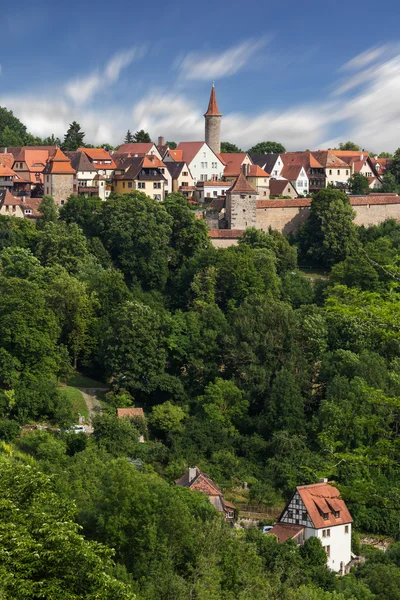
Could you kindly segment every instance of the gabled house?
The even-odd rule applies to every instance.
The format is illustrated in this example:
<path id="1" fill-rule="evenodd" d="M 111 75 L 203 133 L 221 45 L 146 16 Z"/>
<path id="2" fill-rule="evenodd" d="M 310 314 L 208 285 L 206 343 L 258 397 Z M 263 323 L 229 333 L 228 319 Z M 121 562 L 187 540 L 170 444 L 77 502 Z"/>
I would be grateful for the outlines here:
<path id="1" fill-rule="evenodd" d="M 186 487 L 192 490 L 199 491 L 207 496 L 210 502 L 216 509 L 216 510 L 224 515 L 225 519 L 233 524 L 235 516 L 235 506 L 231 503 L 225 500 L 220 489 L 206 474 L 201 472 L 199 468 L 196 466 L 189 469 L 182 477 L 175 481 L 176 485 Z"/>
<path id="2" fill-rule="evenodd" d="M 117 154 L 123 154 L 131 156 L 131 157 L 149 155 L 155 155 L 161 161 L 162 157 L 154 142 L 149 143 L 129 143 L 123 144 L 117 149 Z"/>
<path id="3" fill-rule="evenodd" d="M 43 172 L 44 178 L 44 194 L 47 195 L 52 196 L 56 204 L 63 205 L 70 195 L 71 195 L 76 191 L 75 180 L 76 172 L 72 166 L 69 158 L 57 147 L 55 154 L 49 159 Z"/>
<path id="4" fill-rule="evenodd" d="M 270 198 L 275 198 L 281 196 L 291 198 L 297 198 L 298 195 L 296 190 L 291 182 L 285 179 L 271 179 L 269 184 L 270 190 Z"/>
<path id="5" fill-rule="evenodd" d="M 247 153 L 221 153 L 218 155 L 225 164 L 223 179 L 226 181 L 234 183 L 241 172 L 247 175 L 249 169 L 252 164 L 252 161 Z"/>
<path id="6" fill-rule="evenodd" d="M 66 151 L 65 154 L 70 160 L 72 166 L 76 173 L 76 179 L 77 193 L 86 197 L 97 196 L 104 200 L 107 198 L 106 184 L 106 180 L 104 176 L 100 175 L 94 164 L 89 159 L 86 153 L 82 151 Z"/>
<path id="7" fill-rule="evenodd" d="M 303 165 L 292 165 L 284 165 L 281 171 L 280 178 L 283 178 L 287 180 L 292 184 L 296 191 L 298 195 L 304 195 L 308 196 L 309 190 L 309 181 L 305 169 Z"/>
<path id="8" fill-rule="evenodd" d="M 183 160 L 183 150 L 174 150 L 168 149 L 163 158 L 163 162 L 182 162 Z"/>
<path id="9" fill-rule="evenodd" d="M 36 219 L 40 214 L 38 208 L 41 202 L 41 198 L 22 198 L 13 196 L 7 189 L 0 190 L 0 214 L 6 216 L 21 218 L 25 218 Z"/>
<path id="10" fill-rule="evenodd" d="M 381 185 L 381 181 L 380 177 L 382 176 L 376 166 L 380 163 L 376 163 L 376 160 L 372 159 L 366 151 L 354 151 L 332 150 L 333 154 L 348 164 L 351 170 L 351 174 L 359 173 L 368 178 L 370 189 L 380 189 Z"/>
<path id="11" fill-rule="evenodd" d="M 183 151 L 182 159 L 188 166 L 192 175 L 194 182 L 201 181 L 221 180 L 222 178 L 225 166 L 220 157 L 204 142 L 180 142 L 176 150 Z"/>
<path id="12" fill-rule="evenodd" d="M 352 173 L 349 165 L 340 158 L 335 155 L 331 150 L 319 150 L 312 153 L 314 157 L 324 169 L 325 173 L 325 188 L 329 185 L 346 188 L 348 184 L 348 180 Z"/>
<path id="13" fill-rule="evenodd" d="M 270 174 L 270 176 L 274 178 L 279 177 L 284 164 L 282 156 L 276 153 L 271 154 L 250 154 L 250 157 L 254 165 L 258 165 L 265 171 Z"/>
<path id="14" fill-rule="evenodd" d="M 13 169 L 22 180 L 30 182 L 31 191 L 36 193 L 42 196 L 44 182 L 43 173 L 49 158 L 53 156 L 57 149 L 56 147 L 36 147 L 22 147 L 19 152 L 14 155 Z"/>
<path id="15" fill-rule="evenodd" d="M 155 156 L 144 156 L 140 157 L 131 157 L 121 162 L 116 169 L 113 179 L 113 190 L 118 194 L 126 194 L 136 190 L 146 193 L 149 197 L 159 201 L 164 200 L 167 180 L 163 172 L 168 171 L 163 163 Z"/>
<path id="16" fill-rule="evenodd" d="M 193 179 L 189 168 L 185 162 L 169 162 L 167 161 L 163 164 L 171 179 L 171 185 L 169 191 L 182 193 L 185 197 L 192 198 L 195 188 Z"/>
<path id="17" fill-rule="evenodd" d="M 322 480 L 316 484 L 298 486 L 283 511 L 278 522 L 268 534 L 275 534 L 280 542 L 290 538 L 301 544 L 310 537 L 316 537 L 320 539 L 327 556 L 327 563 L 329 568 L 334 571 L 344 573 L 346 565 L 351 561 L 351 525 L 353 521 L 349 511 L 344 501 L 341 497 L 339 490 L 326 480 Z"/>
<path id="18" fill-rule="evenodd" d="M 314 153 L 307 151 L 302 152 L 288 152 L 281 155 L 281 159 L 286 167 L 295 165 L 304 167 L 304 170 L 308 179 L 308 192 L 317 192 L 327 186 L 327 182 L 325 168 L 317 159 Z"/>
<path id="19" fill-rule="evenodd" d="M 247 175 L 247 179 L 250 184 L 258 193 L 260 199 L 265 198 L 263 199 L 269 198 L 270 194 L 270 175 L 263 169 L 258 165 L 251 165 L 248 169 Z"/>
<path id="20" fill-rule="evenodd" d="M 14 184 L 14 180 L 18 177 L 16 173 L 12 169 L 11 167 L 4 163 L 2 163 L 2 157 L 0 154 L 0 189 L 5 188 L 9 190 L 13 189 Z"/>
<path id="21" fill-rule="evenodd" d="M 106 180 L 110 180 L 113 174 L 116 167 L 116 164 L 111 155 L 109 151 L 103 148 L 79 148 L 78 151 L 84 152 L 98 174 L 104 176 Z"/>

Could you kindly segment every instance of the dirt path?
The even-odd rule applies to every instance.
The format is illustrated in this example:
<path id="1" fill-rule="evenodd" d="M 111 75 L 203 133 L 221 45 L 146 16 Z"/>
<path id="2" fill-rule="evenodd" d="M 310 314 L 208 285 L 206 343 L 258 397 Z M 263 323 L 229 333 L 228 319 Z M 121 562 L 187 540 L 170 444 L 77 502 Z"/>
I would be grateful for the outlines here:
<path id="1" fill-rule="evenodd" d="M 88 420 L 85 425 L 87 434 L 93 434 L 92 420 L 92 416 L 99 413 L 97 412 L 102 409 L 100 401 L 96 397 L 96 392 L 101 391 L 108 392 L 108 388 L 99 387 L 93 388 L 86 388 L 80 387 L 76 389 L 78 389 L 82 394 L 85 400 L 88 410 Z"/>

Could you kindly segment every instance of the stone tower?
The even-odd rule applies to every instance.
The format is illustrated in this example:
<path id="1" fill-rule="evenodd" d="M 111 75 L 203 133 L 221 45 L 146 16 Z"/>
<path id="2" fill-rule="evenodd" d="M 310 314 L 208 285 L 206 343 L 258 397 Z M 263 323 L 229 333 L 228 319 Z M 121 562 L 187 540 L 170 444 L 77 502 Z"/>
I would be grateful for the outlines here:
<path id="1" fill-rule="evenodd" d="M 216 154 L 220 154 L 220 132 L 222 115 L 219 111 L 216 96 L 215 87 L 213 83 L 209 103 L 207 112 L 204 114 L 205 120 L 205 141 Z"/>
<path id="2" fill-rule="evenodd" d="M 226 193 L 226 217 L 228 224 L 228 229 L 244 230 L 248 227 L 256 227 L 256 202 L 258 198 L 258 193 L 247 181 L 243 173 L 240 173 L 236 181 Z"/>

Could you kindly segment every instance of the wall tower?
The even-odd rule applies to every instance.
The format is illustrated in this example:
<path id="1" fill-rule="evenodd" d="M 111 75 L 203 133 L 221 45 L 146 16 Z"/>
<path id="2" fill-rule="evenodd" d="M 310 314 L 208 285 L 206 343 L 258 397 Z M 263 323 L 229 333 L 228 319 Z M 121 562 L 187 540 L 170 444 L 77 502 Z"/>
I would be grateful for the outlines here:
<path id="1" fill-rule="evenodd" d="M 219 154 L 220 152 L 220 137 L 221 121 L 222 115 L 219 111 L 216 96 L 215 87 L 213 82 L 209 103 L 207 112 L 204 114 L 205 120 L 205 141 L 213 151 L 214 153 Z"/>

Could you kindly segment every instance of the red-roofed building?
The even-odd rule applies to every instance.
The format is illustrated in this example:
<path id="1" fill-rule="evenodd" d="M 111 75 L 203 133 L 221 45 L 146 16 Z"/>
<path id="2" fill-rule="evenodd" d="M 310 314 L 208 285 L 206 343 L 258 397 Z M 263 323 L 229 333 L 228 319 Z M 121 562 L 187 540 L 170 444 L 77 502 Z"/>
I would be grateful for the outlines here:
<path id="1" fill-rule="evenodd" d="M 104 176 L 108 181 L 112 176 L 116 167 L 116 164 L 111 155 L 109 151 L 103 148 L 79 148 L 78 151 L 80 152 L 84 152 L 87 157 L 97 171 L 99 175 Z"/>
<path id="2" fill-rule="evenodd" d="M 161 161 L 162 157 L 157 147 L 152 141 L 148 143 L 129 143 L 123 144 L 119 147 L 117 152 L 119 155 L 122 154 L 128 155 L 132 157 L 138 156 L 149 155 L 156 155 Z"/>
<path id="3" fill-rule="evenodd" d="M 225 181 L 229 181 L 234 182 L 241 172 L 247 175 L 249 171 L 250 166 L 252 165 L 252 161 L 247 153 L 220 153 L 219 155 L 221 159 L 225 165 L 224 173 L 223 177 Z"/>
<path id="4" fill-rule="evenodd" d="M 346 566 L 351 560 L 351 525 L 353 521 L 349 511 L 338 489 L 325 479 L 316 484 L 298 486 L 295 492 L 280 516 L 278 525 L 284 525 L 304 529 L 304 540 L 313 537 L 318 537 L 324 548 L 328 558 L 327 564 L 330 569 L 337 572 L 344 572 Z M 280 532 L 274 531 L 276 525 L 269 533 L 274 533 L 280 538 Z M 295 533 L 292 537 L 296 538 L 299 532 Z"/>
<path id="5" fill-rule="evenodd" d="M 186 487 L 192 490 L 201 492 L 207 496 L 211 504 L 215 507 L 217 511 L 224 514 L 225 519 L 233 523 L 235 515 L 235 506 L 231 503 L 225 500 L 220 489 L 206 474 L 201 472 L 199 468 L 196 466 L 189 469 L 182 477 L 175 481 L 176 485 Z"/>
<path id="6" fill-rule="evenodd" d="M 36 195 L 43 195 L 43 185 L 44 181 L 43 176 L 43 172 L 50 157 L 54 155 L 57 147 L 38 147 L 36 148 L 24 147 L 14 154 L 14 158 L 13 169 L 22 180 L 30 183 L 30 188 Z"/>
<path id="7" fill-rule="evenodd" d="M 247 175 L 247 179 L 250 184 L 257 192 L 260 198 L 264 198 L 265 199 L 270 197 L 270 175 L 263 169 L 258 165 L 251 165 L 248 169 Z"/>
<path id="8" fill-rule="evenodd" d="M 175 149 L 176 150 L 168 149 L 164 157 L 163 161 L 166 162 L 183 162 L 183 152 L 184 151 Z"/>
<path id="9" fill-rule="evenodd" d="M 49 159 L 43 172 L 44 178 L 44 194 L 47 195 L 52 196 L 56 204 L 61 205 L 65 203 L 69 196 L 75 192 L 75 180 L 76 172 L 72 166 L 69 158 L 62 152 L 60 148 L 57 148 L 53 156 Z"/>
<path id="10" fill-rule="evenodd" d="M 181 160 L 187 164 L 191 173 L 195 184 L 199 181 L 204 181 L 221 180 L 223 175 L 225 166 L 217 154 L 204 142 L 180 142 L 176 150 L 183 152 Z"/>
<path id="11" fill-rule="evenodd" d="M 240 173 L 236 181 L 226 193 L 226 216 L 228 229 L 237 229 L 242 230 L 248 227 L 256 227 L 256 201 L 258 198 L 258 193 L 249 183 L 243 173 Z"/>

